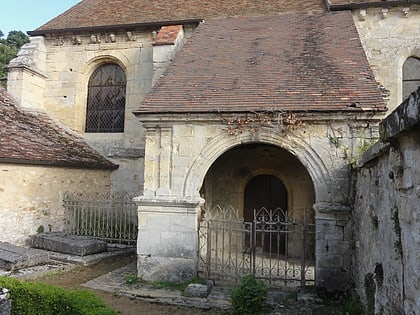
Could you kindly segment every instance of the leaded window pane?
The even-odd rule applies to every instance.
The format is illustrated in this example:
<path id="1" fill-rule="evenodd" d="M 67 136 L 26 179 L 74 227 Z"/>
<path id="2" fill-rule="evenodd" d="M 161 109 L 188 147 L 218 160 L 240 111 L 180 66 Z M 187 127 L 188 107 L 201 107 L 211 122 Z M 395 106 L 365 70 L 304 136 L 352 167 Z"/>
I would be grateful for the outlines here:
<path id="1" fill-rule="evenodd" d="M 97 133 L 101 133 L 124 132 L 124 122 L 126 91 L 126 79 L 125 74 L 121 67 L 115 64 L 104 64 L 96 69 L 91 76 L 88 86 L 88 96 L 86 122 L 86 132 Z"/>
<path id="2" fill-rule="evenodd" d="M 404 100 L 409 97 L 410 94 L 416 90 L 420 85 L 420 59 L 415 57 L 409 57 L 406 61 L 403 66 L 403 100 Z"/>

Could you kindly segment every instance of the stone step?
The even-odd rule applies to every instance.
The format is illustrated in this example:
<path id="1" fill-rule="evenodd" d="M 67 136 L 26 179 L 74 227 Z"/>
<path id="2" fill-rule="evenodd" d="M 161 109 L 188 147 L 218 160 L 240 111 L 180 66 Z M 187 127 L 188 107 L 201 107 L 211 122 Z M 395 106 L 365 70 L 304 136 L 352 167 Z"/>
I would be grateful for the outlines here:
<path id="1" fill-rule="evenodd" d="M 0 242 L 0 269 L 8 271 L 16 270 L 33 266 L 47 263 L 49 261 L 49 257 L 48 253 L 35 249 L 16 246 L 9 243 L 4 242 Z"/>
<path id="2" fill-rule="evenodd" d="M 93 238 L 82 236 L 72 235 L 61 232 L 52 232 L 48 233 L 43 233 L 31 236 L 30 244 L 32 247 L 46 250 L 60 253 L 73 255 L 80 256 L 85 256 L 105 252 L 107 251 L 107 243 L 98 240 Z"/>

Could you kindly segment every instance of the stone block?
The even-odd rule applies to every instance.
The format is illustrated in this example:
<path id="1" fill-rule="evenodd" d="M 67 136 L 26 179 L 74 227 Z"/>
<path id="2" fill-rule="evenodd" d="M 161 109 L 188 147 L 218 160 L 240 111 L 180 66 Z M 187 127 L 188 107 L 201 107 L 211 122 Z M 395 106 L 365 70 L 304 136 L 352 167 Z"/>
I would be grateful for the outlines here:
<path id="1" fill-rule="evenodd" d="M 54 232 L 52 233 L 44 233 L 32 236 L 30 242 L 32 247 L 67 254 L 75 255 L 79 256 L 83 256 L 95 254 L 107 251 L 107 243 L 91 238 L 82 236 L 70 235 L 60 232 Z"/>
<path id="2" fill-rule="evenodd" d="M 318 267 L 316 271 L 316 284 L 320 287 L 326 288 L 329 291 L 344 291 L 346 288 L 348 282 L 349 274 L 347 271 L 341 269 L 333 268 L 320 268 Z"/>
<path id="3" fill-rule="evenodd" d="M 192 278 L 197 276 L 197 267 L 196 258 L 185 259 L 181 258 L 162 257 L 156 256 L 153 257 L 149 255 L 138 255 L 137 268 L 138 276 L 143 279 L 149 281 L 164 281 L 177 283 L 181 283 Z"/>
<path id="4" fill-rule="evenodd" d="M 317 260 L 317 265 L 321 267 L 330 268 L 339 268 L 343 266 L 343 256 L 341 255 L 332 255 L 324 254 L 322 255 L 318 255 Z"/>
<path id="5" fill-rule="evenodd" d="M 24 268 L 41 264 L 47 263 L 49 259 L 48 253 L 43 252 L 35 249 L 20 247 L 4 242 L 0 242 L 0 269 L 9 271 L 16 270 Z"/>
<path id="6" fill-rule="evenodd" d="M 188 285 L 184 291 L 184 296 L 189 297 L 193 297 L 206 298 L 209 294 L 211 290 L 211 282 L 207 283 L 209 284 L 200 284 L 192 283 Z"/>
<path id="7" fill-rule="evenodd" d="M 9 290 L 8 290 L 4 288 L 0 288 L 0 314 L 5 315 L 10 315 L 11 313 L 11 301 L 9 293 Z"/>

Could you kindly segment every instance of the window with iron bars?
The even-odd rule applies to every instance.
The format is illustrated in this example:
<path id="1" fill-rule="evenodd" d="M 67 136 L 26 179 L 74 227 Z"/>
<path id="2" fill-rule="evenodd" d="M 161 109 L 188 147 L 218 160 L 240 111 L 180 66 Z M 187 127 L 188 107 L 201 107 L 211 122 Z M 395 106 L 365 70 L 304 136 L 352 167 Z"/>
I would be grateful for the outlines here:
<path id="1" fill-rule="evenodd" d="M 420 58 L 412 57 L 408 57 L 403 66 L 403 100 L 404 100 L 409 97 L 410 94 L 416 90 L 420 85 Z"/>
<path id="2" fill-rule="evenodd" d="M 105 64 L 98 67 L 91 76 L 88 85 L 88 94 L 86 118 L 86 126 L 85 131 L 91 133 L 116 133 L 124 131 L 125 102 L 126 98 L 126 77 L 122 68 L 116 64 Z"/>

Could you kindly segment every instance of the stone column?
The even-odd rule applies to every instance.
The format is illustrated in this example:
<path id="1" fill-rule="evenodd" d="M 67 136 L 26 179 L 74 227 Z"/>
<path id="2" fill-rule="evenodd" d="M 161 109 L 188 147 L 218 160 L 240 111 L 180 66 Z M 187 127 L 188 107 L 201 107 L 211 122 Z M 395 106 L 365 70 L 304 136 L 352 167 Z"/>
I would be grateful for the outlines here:
<path id="1" fill-rule="evenodd" d="M 315 220 L 316 222 L 316 247 L 315 251 L 316 261 L 316 285 L 323 287 L 331 291 L 340 291 L 345 290 L 348 283 L 351 258 L 350 250 L 351 238 L 351 222 L 350 209 L 345 205 L 334 203 L 318 203 L 313 206 L 316 212 Z"/>
<path id="2" fill-rule="evenodd" d="M 139 232 L 137 246 L 138 262 L 137 271 L 140 278 L 150 281 L 159 281 L 182 282 L 197 275 L 198 245 L 198 227 L 200 210 L 204 200 L 198 197 L 181 199 L 175 197 L 163 196 L 142 196 L 134 199 L 138 205 Z"/>

